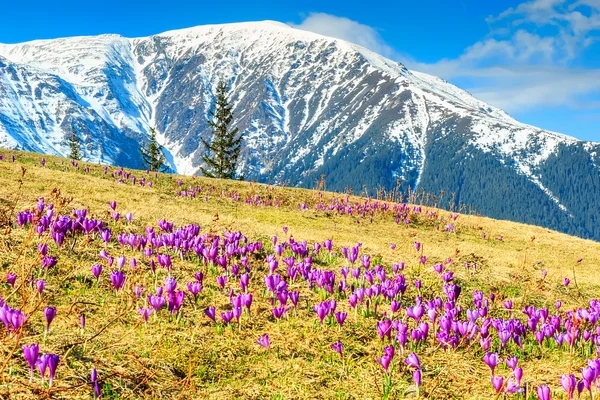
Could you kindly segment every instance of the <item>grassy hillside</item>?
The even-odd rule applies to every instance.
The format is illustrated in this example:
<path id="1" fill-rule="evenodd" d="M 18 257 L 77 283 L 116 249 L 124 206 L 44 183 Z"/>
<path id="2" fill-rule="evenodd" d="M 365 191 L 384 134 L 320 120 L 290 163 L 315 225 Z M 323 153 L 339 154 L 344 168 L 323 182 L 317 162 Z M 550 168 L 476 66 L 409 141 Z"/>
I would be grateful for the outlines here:
<path id="1" fill-rule="evenodd" d="M 27 314 L 26 320 L 19 329 L 0 316 L 8 330 L 0 334 L 0 395 L 9 398 L 90 398 L 95 389 L 89 378 L 92 367 L 98 371 L 98 387 L 104 398 L 397 398 L 417 396 L 412 367 L 403 362 L 412 351 L 419 357 L 422 379 L 419 396 L 433 398 L 494 398 L 490 369 L 482 359 L 487 352 L 497 352 L 502 360 L 517 355 L 524 375 L 513 398 L 537 398 L 536 387 L 546 383 L 555 395 L 565 394 L 558 377 L 572 373 L 580 380 L 582 369 L 596 352 L 596 308 L 588 302 L 597 296 L 599 287 L 600 244 L 532 226 L 426 208 L 330 193 L 239 182 L 152 174 L 47 157 L 43 166 L 39 154 L 0 151 L 0 251 L 3 274 L 16 273 L 14 287 L 2 279 L 0 294 L 6 303 L 4 315 Z M 40 352 L 60 356 L 52 388 L 42 384 L 37 369 L 31 383 L 22 345 L 39 344 Z M 500 392 L 511 391 L 512 369 L 502 364 L 495 368 Z M 251 306 L 226 324 L 220 314 L 235 313 L 239 294 L 253 294 Z M 150 307 L 149 294 L 156 300 L 162 287 L 166 306 L 144 320 L 138 309 Z M 538 321 L 533 330 L 519 331 L 517 319 L 527 326 L 530 318 L 522 312 L 525 306 L 534 306 Z M 375 360 L 390 351 L 388 345 L 395 348 L 388 372 Z M 56 307 L 56 316 L 45 335 L 45 307 Z M 555 323 L 557 329 L 539 343 L 534 334 Z M 117 291 L 109 275 L 120 270 L 126 281 Z M 483 313 L 467 328 L 457 327 L 468 320 L 468 308 Z M 270 291 L 264 277 L 277 275 L 285 282 Z M 55 212 L 46 230 L 38 221 L 47 213 L 51 203 Z M 195 301 L 186 284 L 194 282 L 203 288 Z M 264 333 L 269 335 L 270 348 L 261 347 L 257 341 Z M 314 306 L 329 308 L 321 324 Z M 483 292 L 482 304 L 474 304 L 473 290 Z M 240 286 L 240 277 L 246 273 L 250 281 L 245 291 Z M 216 322 L 204 314 L 209 307 L 216 307 Z M 56 265 L 43 268 L 44 257 L 55 257 Z M 412 317 L 418 304 L 423 305 L 424 317 Z M 92 273 L 92 265 L 103 265 L 98 280 Z M 340 328 L 334 313 L 348 313 Z M 343 347 L 341 356 L 330 347 L 339 340 Z M 451 325 L 445 337 L 442 327 L 444 317 Z M 285 246 L 278 255 L 272 237 Z M 44 198 L 43 212 L 36 212 L 40 197 Z M 502 345 L 503 331 L 510 331 L 510 339 Z M 290 293 L 298 293 L 298 303 L 293 306 Z M 575 339 L 557 344 L 566 333 Z M 46 282 L 40 294 L 35 280 Z M 166 285 L 178 283 L 171 296 Z M 406 343 L 400 333 L 407 323 Z M 331 239 L 331 252 L 322 246 Z M 584 306 L 587 312 L 568 313 Z M 364 299 L 351 306 L 361 292 Z M 85 328 L 81 330 L 81 315 L 85 316 Z M 352 269 L 362 267 L 355 279 Z M 435 310 L 434 323 L 427 311 Z M 164 259 L 169 254 L 173 268 Z M 119 257 L 126 257 L 119 269 Z"/>

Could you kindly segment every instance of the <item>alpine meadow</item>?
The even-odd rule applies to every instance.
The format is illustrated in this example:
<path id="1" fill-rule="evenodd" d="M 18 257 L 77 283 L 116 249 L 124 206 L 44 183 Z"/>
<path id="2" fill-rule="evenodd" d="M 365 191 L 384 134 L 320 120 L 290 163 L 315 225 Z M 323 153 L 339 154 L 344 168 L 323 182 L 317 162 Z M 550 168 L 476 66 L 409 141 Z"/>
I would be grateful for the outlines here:
<path id="1" fill-rule="evenodd" d="M 0 322 L 0 399 L 583 399 L 600 397 L 600 144 L 528 125 L 439 77 L 408 69 L 390 49 L 387 57 L 352 42 L 312 32 L 305 26 L 267 21 L 200 26 L 133 38 L 112 34 L 48 39 L 0 45 Z M 557 7 L 535 0 L 510 8 L 497 20 L 528 10 Z M 597 8 L 584 0 L 564 9 Z M 352 32 L 369 36 L 365 26 L 354 23 Z"/>

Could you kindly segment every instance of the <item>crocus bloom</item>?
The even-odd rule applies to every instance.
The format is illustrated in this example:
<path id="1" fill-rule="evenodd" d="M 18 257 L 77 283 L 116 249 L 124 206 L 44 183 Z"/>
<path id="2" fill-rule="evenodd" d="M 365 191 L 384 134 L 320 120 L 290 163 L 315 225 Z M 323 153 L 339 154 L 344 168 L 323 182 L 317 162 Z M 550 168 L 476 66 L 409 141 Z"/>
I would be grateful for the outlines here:
<path id="1" fill-rule="evenodd" d="M 203 287 L 201 282 L 195 281 L 196 282 L 191 282 L 187 284 L 188 291 L 194 296 L 194 301 L 196 301 L 198 294 L 202 291 Z"/>
<path id="2" fill-rule="evenodd" d="M 537 389 L 537 393 L 540 400 L 550 400 L 550 389 L 547 385 L 543 384 L 545 385 L 540 385 Z"/>
<path id="3" fill-rule="evenodd" d="M 413 371 L 412 375 L 416 386 L 419 387 L 421 386 L 421 371 L 422 370 L 418 369 L 414 371 Z"/>
<path id="4" fill-rule="evenodd" d="M 17 275 L 14 273 L 8 273 L 6 276 L 6 280 L 13 288 L 14 286 L 16 281 Z"/>
<path id="5" fill-rule="evenodd" d="M 394 356 L 394 347 L 392 346 L 388 346 L 384 348 L 383 355 L 380 357 L 376 357 L 377 362 L 379 363 L 386 372 L 387 373 L 389 369 L 389 367 Z"/>
<path id="6" fill-rule="evenodd" d="M 23 346 L 24 356 L 30 367 L 30 382 L 32 382 L 33 378 L 34 371 L 39 354 L 39 346 L 36 344 L 32 344 L 29 346 L 25 345 Z"/>
<path id="7" fill-rule="evenodd" d="M 136 285 L 133 290 L 134 294 L 137 297 L 135 298 L 140 298 L 141 294 L 142 295 L 145 290 L 145 288 L 141 286 Z"/>
<path id="8" fill-rule="evenodd" d="M 45 287 L 46 281 L 44 280 L 36 280 L 36 287 L 39 294 L 41 294 L 43 291 Z"/>
<path id="9" fill-rule="evenodd" d="M 592 389 L 591 387 L 593 383 L 597 376 L 596 371 L 594 367 L 588 366 L 589 367 L 584 367 L 582 370 L 582 375 L 585 386 L 585 388 L 591 391 Z"/>
<path id="10" fill-rule="evenodd" d="M 113 270 L 110 275 L 111 281 L 115 290 L 115 291 L 118 295 L 118 291 L 123 287 L 125 281 L 125 277 L 123 273 L 123 272 L 117 270 Z"/>
<path id="11" fill-rule="evenodd" d="M 168 293 L 172 293 L 176 290 L 177 284 L 177 282 L 175 278 L 173 277 L 168 277 L 164 279 L 164 285 L 165 289 Z"/>
<path id="12" fill-rule="evenodd" d="M 342 341 L 338 341 L 334 343 L 331 346 L 332 349 L 341 355 L 342 355 L 343 350 L 343 346 L 341 342 Z"/>
<path id="13" fill-rule="evenodd" d="M 407 365 L 413 367 L 417 369 L 421 369 L 420 361 L 417 355 L 413 352 L 409 354 L 409 355 L 404 361 Z"/>
<path id="14" fill-rule="evenodd" d="M 211 306 L 204 310 L 205 315 L 212 319 L 212 320 L 216 322 L 216 310 L 214 306 Z"/>
<path id="15" fill-rule="evenodd" d="M 570 400 L 572 400 L 574 395 L 574 392 L 577 386 L 577 382 L 576 378 L 574 374 L 569 374 L 571 375 L 562 375 L 560 379 L 561 385 L 568 395 Z"/>
<path id="16" fill-rule="evenodd" d="M 126 261 L 126 257 L 124 256 L 121 256 L 117 257 L 117 267 L 120 269 L 125 265 Z"/>
<path id="17" fill-rule="evenodd" d="M 484 357 L 484 362 L 490 367 L 492 374 L 493 375 L 494 375 L 494 371 L 499 362 L 498 355 L 497 353 L 486 353 Z"/>
<path id="18" fill-rule="evenodd" d="M 512 369 L 514 371 L 517 366 L 518 361 L 518 357 L 514 356 L 512 357 L 508 357 L 505 362 L 506 362 L 506 365 Z"/>
<path id="19" fill-rule="evenodd" d="M 82 332 L 85 328 L 85 322 L 86 324 L 85 314 L 81 314 L 80 318 L 81 328 Z"/>
<path id="20" fill-rule="evenodd" d="M 146 308 L 139 308 L 138 311 L 144 320 L 146 323 L 153 309 L 152 307 L 148 307 Z"/>
<path id="21" fill-rule="evenodd" d="M 340 328 L 341 328 L 347 316 L 347 313 L 343 312 L 336 312 L 335 315 L 335 317 L 338 323 Z"/>
<path id="22" fill-rule="evenodd" d="M 500 376 L 496 376 L 492 375 L 491 379 L 492 385 L 496 392 L 498 393 L 502 390 L 504 383 L 504 378 Z"/>
<path id="23" fill-rule="evenodd" d="M 90 380 L 92 383 L 94 387 L 94 394 L 96 398 L 101 398 L 102 394 L 98 380 L 96 368 L 94 367 L 91 372 L 90 376 Z"/>
<path id="24" fill-rule="evenodd" d="M 49 354 L 41 354 L 43 355 L 39 356 L 36 362 L 36 365 L 39 371 L 41 376 L 42 384 L 44 383 L 45 373 L 48 366 L 48 364 Z"/>
<path id="25" fill-rule="evenodd" d="M 48 306 L 47 308 L 46 306 L 44 313 L 47 324 L 46 325 L 46 330 L 48 330 L 50 326 L 51 323 L 55 317 L 57 312 L 55 307 L 52 307 Z"/>
<path id="26" fill-rule="evenodd" d="M 224 289 L 227 281 L 227 276 L 225 275 L 221 276 L 218 276 L 216 279 L 219 286 L 223 289 Z"/>
<path id="27" fill-rule="evenodd" d="M 60 360 L 59 356 L 55 354 L 48 354 L 48 358 L 49 380 L 49 386 L 52 387 L 53 382 L 58 364 Z"/>
<path id="28" fill-rule="evenodd" d="M 570 279 L 568 278 L 564 278 L 564 286 L 567 287 L 569 285 L 570 281 Z"/>
<path id="29" fill-rule="evenodd" d="M 178 291 L 177 293 L 171 292 L 168 293 L 168 308 L 171 313 L 171 315 L 173 315 L 178 311 L 179 311 L 182 306 L 185 297 L 185 293 L 182 291 Z"/>
<path id="30" fill-rule="evenodd" d="M 257 341 L 259 345 L 267 349 L 271 348 L 270 347 L 270 340 L 268 334 L 264 334 L 260 337 L 259 337 Z"/>

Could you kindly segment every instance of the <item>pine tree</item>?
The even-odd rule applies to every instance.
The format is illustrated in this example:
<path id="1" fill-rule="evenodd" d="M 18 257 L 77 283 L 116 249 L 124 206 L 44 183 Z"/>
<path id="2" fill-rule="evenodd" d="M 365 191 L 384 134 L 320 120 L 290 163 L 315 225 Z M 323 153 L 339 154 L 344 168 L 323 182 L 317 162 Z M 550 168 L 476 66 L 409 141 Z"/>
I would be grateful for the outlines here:
<path id="1" fill-rule="evenodd" d="M 70 150 L 70 158 L 73 160 L 80 161 L 82 157 L 81 152 L 81 145 L 80 140 L 77 136 L 77 133 L 74 127 L 72 125 L 72 132 L 70 136 L 69 136 L 67 140 Z"/>
<path id="2" fill-rule="evenodd" d="M 150 141 L 146 147 L 139 147 L 143 163 L 148 170 L 154 172 L 165 172 L 168 168 L 166 164 L 166 160 L 163 151 L 163 147 L 157 142 L 156 137 L 156 132 L 155 128 L 150 128 Z"/>
<path id="3" fill-rule="evenodd" d="M 217 178 L 232 179 L 236 179 L 236 169 L 241 147 L 242 135 L 237 136 L 238 128 L 230 129 L 230 125 L 233 119 L 233 105 L 229 103 L 227 96 L 228 90 L 225 82 L 220 81 L 217 88 L 215 111 L 210 112 L 211 119 L 207 121 L 208 125 L 212 128 L 213 136 L 210 143 L 202 137 L 201 140 L 207 152 L 201 157 L 207 167 L 201 167 L 201 171 L 204 176 Z"/>

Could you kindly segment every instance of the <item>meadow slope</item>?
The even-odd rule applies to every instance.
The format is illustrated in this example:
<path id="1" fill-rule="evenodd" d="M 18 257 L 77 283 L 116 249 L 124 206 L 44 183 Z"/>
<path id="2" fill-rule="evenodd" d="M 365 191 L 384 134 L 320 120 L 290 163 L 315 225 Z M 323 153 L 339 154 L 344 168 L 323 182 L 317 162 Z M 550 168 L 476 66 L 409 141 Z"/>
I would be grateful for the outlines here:
<path id="1" fill-rule="evenodd" d="M 537 227 L 414 205 L 406 205 L 327 192 L 285 188 L 253 183 L 156 174 L 63 160 L 37 154 L 0 150 L 0 250 L 3 275 L 16 274 L 13 286 L 2 279 L 0 294 L 5 301 L 4 312 L 28 316 L 15 327 L 0 316 L 7 329 L 0 334 L 0 396 L 7 398 L 91 398 L 93 390 L 89 372 L 96 367 L 102 398 L 400 398 L 417 396 L 412 374 L 417 369 L 422 373 L 420 396 L 434 398 L 492 398 L 497 395 L 490 381 L 490 369 L 483 360 L 486 350 L 499 353 L 501 359 L 517 355 L 524 375 L 512 397 L 530 398 L 540 384 L 548 384 L 553 393 L 563 393 L 558 377 L 572 373 L 578 376 L 595 352 L 596 320 L 567 313 L 584 306 L 590 315 L 596 308 L 588 303 L 599 294 L 600 244 Z M 529 332 L 511 331 L 511 340 L 504 344 L 495 322 L 488 337 L 481 332 L 485 321 L 531 320 L 522 310 L 528 305 L 561 317 L 562 324 L 539 344 L 533 336 L 538 326 Z M 38 371 L 31 382 L 22 346 L 37 343 L 41 353 L 57 354 L 60 358 L 52 388 L 42 385 Z M 465 333 L 456 328 L 474 302 L 473 291 L 482 291 L 486 299 L 474 308 L 485 311 Z M 429 315 L 414 317 L 415 308 L 441 297 L 439 305 L 428 304 L 425 310 L 438 310 L 423 338 L 417 332 Z M 439 339 L 440 320 L 450 309 L 454 326 L 450 330 L 457 339 Z M 578 335 L 572 344 L 558 345 L 553 337 L 570 333 L 569 318 L 577 321 Z M 145 321 L 139 310 L 153 307 L 149 295 L 165 298 L 167 303 Z M 62 214 L 70 217 L 40 229 L 40 221 L 52 203 L 55 217 Z M 375 357 L 386 357 L 386 346 L 394 346 L 395 352 L 387 374 Z M 496 374 L 506 378 L 500 392 L 510 391 L 510 367 L 496 366 Z M 56 316 L 46 333 L 45 307 L 56 307 Z M 403 362 L 413 351 L 420 357 L 419 369 Z M 111 279 L 111 271 L 124 274 L 122 288 Z M 253 295 L 251 306 L 242 307 L 235 303 L 249 294 Z M 407 326 L 407 343 L 397 336 L 399 324 Z M 270 348 L 261 347 L 256 339 L 268 333 Z M 264 278 L 276 276 L 284 282 L 271 287 Z M 187 283 L 202 287 L 195 300 Z M 351 306 L 358 287 L 365 299 Z M 330 345 L 339 341 L 344 346 L 340 356 Z M 98 279 L 92 274 L 92 265 L 103 265 Z M 215 322 L 204 313 L 212 306 L 216 311 Z M 314 306 L 325 307 L 322 323 Z M 239 286 L 243 274 L 250 280 L 246 288 Z M 542 315 L 539 330 L 552 322 Z M 297 292 L 298 302 L 292 305 L 288 294 Z M 57 265 L 43 267 L 51 256 Z M 394 295 L 381 294 L 396 287 Z M 109 229 L 111 238 L 100 235 Z M 354 267 L 362 270 L 354 277 Z"/>

